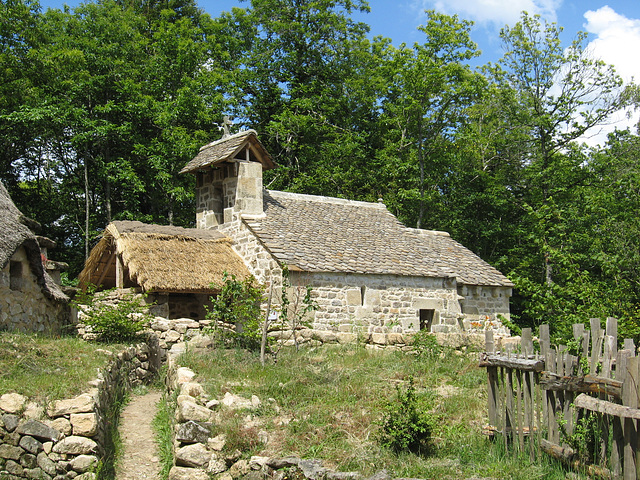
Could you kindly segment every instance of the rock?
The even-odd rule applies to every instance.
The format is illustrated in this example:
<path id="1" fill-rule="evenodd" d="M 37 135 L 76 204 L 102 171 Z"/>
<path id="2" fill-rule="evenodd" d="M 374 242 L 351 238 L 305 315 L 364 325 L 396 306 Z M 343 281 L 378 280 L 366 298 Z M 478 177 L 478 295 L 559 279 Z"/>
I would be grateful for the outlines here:
<path id="1" fill-rule="evenodd" d="M 182 423 L 191 420 L 195 422 L 203 422 L 205 423 L 213 421 L 214 417 L 214 413 L 210 410 L 192 401 L 187 400 L 182 402 L 178 405 L 176 416 L 179 423 Z"/>
<path id="2" fill-rule="evenodd" d="M 180 342 L 172 345 L 170 349 L 169 354 L 173 356 L 178 356 L 184 354 L 186 351 L 186 343 L 182 342 Z"/>
<path id="3" fill-rule="evenodd" d="M 269 441 L 269 437 L 268 432 L 264 430 L 260 430 L 258 433 L 258 441 L 266 445 Z"/>
<path id="4" fill-rule="evenodd" d="M 15 393 L 8 393 L 0 396 L 0 410 L 1 410 L 10 414 L 18 414 L 23 410 L 27 400 L 25 396 Z"/>
<path id="5" fill-rule="evenodd" d="M 207 450 L 205 446 L 199 443 L 187 445 L 176 450 L 175 457 L 176 465 L 190 467 L 206 467 L 211 459 L 211 453 Z"/>
<path id="6" fill-rule="evenodd" d="M 23 468 L 20 464 L 12 460 L 8 460 L 4 468 L 10 475 L 15 475 L 22 478 L 24 469 Z M 4 478 L 5 477 L 0 477 L 0 478 Z"/>
<path id="7" fill-rule="evenodd" d="M 32 454 L 37 454 L 43 450 L 43 446 L 41 442 L 30 436 L 25 435 L 21 439 L 19 444 L 24 450 L 29 452 Z"/>
<path id="8" fill-rule="evenodd" d="M 0 444 L 0 458 L 18 461 L 23 452 L 23 451 L 20 447 L 14 446 L 7 444 Z"/>
<path id="9" fill-rule="evenodd" d="M 37 464 L 43 471 L 52 476 L 56 474 L 56 464 L 50 459 L 48 457 L 45 452 L 40 452 L 37 456 Z"/>
<path id="10" fill-rule="evenodd" d="M 338 339 L 337 340 L 337 336 L 334 332 L 328 331 L 320 331 L 314 330 L 313 337 L 315 340 L 319 340 L 323 343 L 337 343 Z"/>
<path id="11" fill-rule="evenodd" d="M 98 462 L 97 457 L 92 455 L 80 455 L 70 460 L 70 465 L 73 470 L 79 473 L 84 473 L 93 468 Z"/>
<path id="12" fill-rule="evenodd" d="M 44 472 L 39 468 L 35 467 L 37 468 L 29 469 L 25 469 L 24 471 L 24 475 L 28 478 L 36 480 L 52 480 L 50 476 Z"/>
<path id="13" fill-rule="evenodd" d="M 249 461 L 249 468 L 253 470 L 259 470 L 263 468 L 267 464 L 270 459 L 269 457 L 259 456 L 252 456 Z"/>
<path id="14" fill-rule="evenodd" d="M 97 415 L 93 413 L 70 414 L 70 422 L 72 426 L 73 435 L 92 437 L 98 432 L 98 426 Z"/>
<path id="15" fill-rule="evenodd" d="M 69 420 L 63 417 L 60 417 L 53 420 L 48 421 L 44 421 L 45 424 L 50 427 L 66 436 L 72 435 L 72 428 L 71 424 Z"/>
<path id="16" fill-rule="evenodd" d="M 180 385 L 180 395 L 187 395 L 193 397 L 201 397 L 205 395 L 204 390 L 200 383 L 190 382 L 185 382 Z"/>
<path id="17" fill-rule="evenodd" d="M 44 417 L 44 408 L 40 405 L 34 402 L 28 402 L 26 405 L 24 410 L 22 414 L 23 417 L 31 419 L 39 419 Z"/>
<path id="18" fill-rule="evenodd" d="M 4 424 L 4 428 L 9 432 L 13 432 L 17 427 L 19 422 L 19 418 L 17 415 L 11 414 L 5 414 L 1 417 Z"/>
<path id="19" fill-rule="evenodd" d="M 176 373 L 177 379 L 177 383 L 180 385 L 184 383 L 191 382 L 195 376 L 195 373 L 191 370 L 185 367 L 182 367 L 178 368 Z"/>
<path id="20" fill-rule="evenodd" d="M 56 444 L 54 446 L 52 450 L 54 453 L 78 455 L 93 453 L 97 451 L 98 447 L 97 443 L 94 441 L 85 437 L 75 436 L 70 436 L 65 438 Z"/>
<path id="21" fill-rule="evenodd" d="M 229 470 L 229 474 L 235 479 L 243 476 L 247 474 L 250 470 L 248 462 L 245 460 L 238 460 L 231 466 Z"/>
<path id="22" fill-rule="evenodd" d="M 324 478 L 328 469 L 322 466 L 322 462 L 319 460 L 310 460 L 304 459 L 299 461 L 298 466 L 302 471 L 305 477 L 310 480 L 316 480 Z"/>
<path id="23" fill-rule="evenodd" d="M 183 443 L 206 443 L 211 433 L 210 425 L 206 424 L 200 424 L 191 420 L 176 426 L 176 439 Z"/>
<path id="24" fill-rule="evenodd" d="M 20 459 L 20 464 L 25 468 L 29 469 L 33 469 L 37 467 L 37 458 L 35 455 L 31 454 L 23 454 Z"/>
<path id="25" fill-rule="evenodd" d="M 219 407 L 220 405 L 220 401 L 216 399 L 212 399 L 206 403 L 206 408 L 213 410 Z"/>
<path id="26" fill-rule="evenodd" d="M 75 480 L 95 480 L 96 478 L 96 474 L 92 472 L 88 472 L 84 473 L 75 477 Z"/>
<path id="27" fill-rule="evenodd" d="M 177 466 L 173 466 L 169 473 L 168 480 L 209 480 L 210 478 L 208 473 L 202 470 Z"/>
<path id="28" fill-rule="evenodd" d="M 57 430 L 37 420 L 28 420 L 17 427 L 16 431 L 22 435 L 26 435 L 37 438 L 38 440 L 49 441 L 56 441 L 60 436 L 60 432 Z"/>
<path id="29" fill-rule="evenodd" d="M 287 456 L 289 457 L 277 458 L 270 458 L 267 463 L 269 467 L 276 470 L 290 467 L 299 465 L 300 458 L 293 456 Z"/>
<path id="30" fill-rule="evenodd" d="M 166 332 L 167 331 L 171 328 L 171 323 L 168 319 L 161 317 L 155 317 L 150 323 L 150 328 L 156 331 Z"/>
<path id="31" fill-rule="evenodd" d="M 181 339 L 181 334 L 174 330 L 170 330 L 163 334 L 164 340 L 168 343 L 172 343 L 179 342 Z"/>
<path id="32" fill-rule="evenodd" d="M 59 417 L 64 415 L 80 413 L 88 413 L 93 411 L 95 402 L 93 396 L 87 394 L 83 394 L 72 399 L 58 400 L 52 403 L 52 405 L 48 408 L 47 412 L 50 417 Z"/>
<path id="33" fill-rule="evenodd" d="M 387 470 L 383 469 L 376 473 L 372 476 L 367 479 L 368 480 L 390 480 L 391 476 L 388 474 Z"/>
<path id="34" fill-rule="evenodd" d="M 222 434 L 217 436 L 216 437 L 207 439 L 207 445 L 210 450 L 215 451 L 222 451 L 226 443 L 226 435 Z"/>
<path id="35" fill-rule="evenodd" d="M 248 409 L 257 408 L 261 403 L 259 398 L 254 395 L 251 400 L 231 393 L 227 391 L 222 399 L 220 404 L 231 410 Z"/>
<path id="36" fill-rule="evenodd" d="M 207 470 L 208 473 L 214 475 L 222 473 L 227 470 L 227 464 L 222 460 L 220 460 L 214 453 L 209 460 L 209 464 Z"/>

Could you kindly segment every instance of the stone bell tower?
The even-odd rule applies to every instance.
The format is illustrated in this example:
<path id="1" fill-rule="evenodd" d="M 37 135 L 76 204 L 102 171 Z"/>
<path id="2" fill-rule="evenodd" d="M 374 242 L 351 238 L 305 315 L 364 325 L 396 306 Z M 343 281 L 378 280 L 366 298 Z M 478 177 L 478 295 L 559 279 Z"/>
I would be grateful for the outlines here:
<path id="1" fill-rule="evenodd" d="M 262 171 L 276 167 L 271 158 L 257 138 L 257 133 L 253 130 L 242 131 L 233 135 L 228 134 L 228 122 L 225 117 L 225 135 L 220 139 L 202 147 L 196 157 L 179 172 L 196 174 L 196 228 L 209 229 L 231 221 L 234 215 L 249 216 L 255 217 L 263 214 L 263 194 Z"/>

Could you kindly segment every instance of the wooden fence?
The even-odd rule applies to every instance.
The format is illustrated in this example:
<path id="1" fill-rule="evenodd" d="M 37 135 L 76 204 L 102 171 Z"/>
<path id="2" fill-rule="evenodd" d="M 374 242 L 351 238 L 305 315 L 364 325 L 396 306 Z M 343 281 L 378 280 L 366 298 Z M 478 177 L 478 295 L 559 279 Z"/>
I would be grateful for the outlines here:
<path id="1" fill-rule="evenodd" d="M 533 460 L 544 452 L 557 458 L 574 468 L 582 468 L 593 474 L 607 478 L 640 479 L 640 457 L 636 457 L 640 416 L 638 399 L 640 395 L 640 364 L 633 341 L 625 340 L 622 349 L 618 350 L 617 333 L 617 320 L 609 318 L 603 331 L 600 319 L 591 319 L 589 331 L 583 324 L 573 325 L 573 340 L 567 345 L 551 346 L 547 324 L 540 327 L 539 345 L 535 349 L 531 329 L 523 329 L 519 350 L 495 351 L 492 331 L 486 332 L 486 352 L 481 355 L 480 366 L 487 368 L 489 425 L 484 432 L 498 439 L 517 454 L 526 453 Z"/>

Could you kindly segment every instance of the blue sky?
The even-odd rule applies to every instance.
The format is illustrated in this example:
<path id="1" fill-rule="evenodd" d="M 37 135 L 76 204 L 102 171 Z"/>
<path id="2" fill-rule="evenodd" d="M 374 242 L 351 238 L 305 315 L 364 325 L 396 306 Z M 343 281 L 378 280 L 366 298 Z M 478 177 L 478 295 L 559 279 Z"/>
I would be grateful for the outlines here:
<path id="1" fill-rule="evenodd" d="M 415 42 L 421 42 L 421 33 L 416 28 L 425 21 L 425 9 L 432 9 L 448 14 L 457 14 L 460 18 L 475 21 L 472 37 L 483 53 L 477 64 L 497 61 L 502 55 L 502 48 L 499 39 L 499 31 L 505 24 L 512 25 L 518 21 L 521 11 L 525 10 L 531 14 L 539 14 L 548 21 L 554 21 L 564 28 L 563 41 L 568 44 L 575 36 L 578 31 L 586 31 L 589 35 L 589 47 L 593 56 L 615 66 L 617 72 L 627 81 L 640 78 L 640 0 L 613 0 L 608 2 L 599 0 L 369 0 L 371 12 L 367 14 L 356 14 L 353 18 L 371 25 L 371 36 L 381 35 L 392 39 L 394 45 L 405 43 L 411 45 Z M 197 4 L 213 17 L 236 6 L 247 7 L 249 3 L 236 0 L 199 0 Z M 79 4 L 79 0 L 40 0 L 43 7 L 59 8 L 64 4 L 74 7 Z M 630 121 L 620 114 L 620 122 L 612 124 L 620 128 L 638 121 L 637 115 Z"/>

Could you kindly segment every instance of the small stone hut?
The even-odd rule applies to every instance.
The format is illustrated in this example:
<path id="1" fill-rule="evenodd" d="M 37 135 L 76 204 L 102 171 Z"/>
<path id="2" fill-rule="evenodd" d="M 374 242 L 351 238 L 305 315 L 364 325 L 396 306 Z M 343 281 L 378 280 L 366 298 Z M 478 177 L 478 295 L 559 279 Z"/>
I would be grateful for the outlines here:
<path id="1" fill-rule="evenodd" d="M 69 315 L 68 306 L 69 298 L 65 295 L 59 285 L 54 281 L 54 277 L 59 279 L 59 270 L 66 265 L 47 259 L 47 249 L 56 246 L 52 240 L 36 235 L 33 230 L 38 230 L 41 226 L 33 220 L 26 218 L 16 207 L 3 184 L 0 182 L 0 329 L 57 334 L 68 322 Z"/>
<path id="2" fill-rule="evenodd" d="M 204 319 L 206 314 L 205 306 L 209 303 L 209 297 L 218 292 L 225 270 L 241 280 L 251 275 L 242 260 L 231 248 L 231 239 L 214 230 L 209 230 L 145 224 L 137 221 L 114 221 L 106 227 L 102 238 L 93 249 L 79 277 L 80 286 L 95 285 L 100 289 L 129 288 L 148 294 L 147 301 L 156 303 L 151 312 L 167 318 L 181 318 Z"/>
<path id="3" fill-rule="evenodd" d="M 293 286 L 311 285 L 319 307 L 308 321 L 314 330 L 341 333 L 345 336 L 361 334 L 401 334 L 424 330 L 442 333 L 481 330 L 488 327 L 496 328 L 501 333 L 509 333 L 500 323 L 500 315 L 509 319 L 509 300 L 513 284 L 502 274 L 450 237 L 448 233 L 407 228 L 382 204 L 265 190 L 262 185 L 262 171 L 275 166 L 253 130 L 247 130 L 206 145 L 180 172 L 196 175 L 196 224 L 199 229 L 216 230 L 234 240 L 233 247 L 256 278 L 263 283 L 281 287 L 283 266 L 287 265 Z M 277 289 L 274 298 L 279 298 Z"/>

